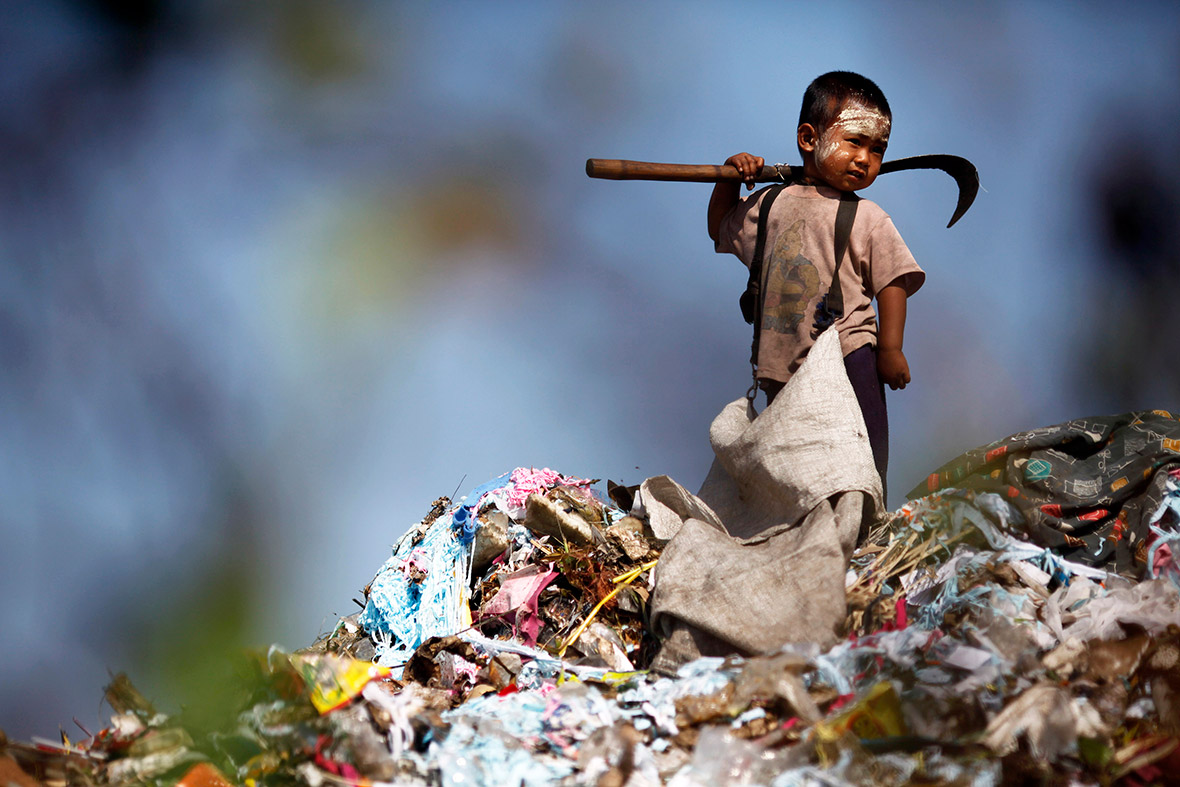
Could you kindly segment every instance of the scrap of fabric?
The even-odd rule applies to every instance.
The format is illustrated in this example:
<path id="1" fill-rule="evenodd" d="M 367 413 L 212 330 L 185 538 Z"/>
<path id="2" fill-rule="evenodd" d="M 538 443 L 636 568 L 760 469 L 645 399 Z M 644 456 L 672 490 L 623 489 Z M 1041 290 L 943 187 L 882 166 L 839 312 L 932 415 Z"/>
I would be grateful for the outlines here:
<path id="1" fill-rule="evenodd" d="M 1067 559 L 1098 565 L 1112 564 L 1119 573 L 1137 573 L 1145 569 L 1153 540 L 1150 524 L 1168 492 L 1169 473 L 1180 468 L 1180 419 L 1167 411 L 1157 410 L 1079 419 L 1022 432 L 967 452 L 935 471 L 907 496 L 912 499 L 951 487 L 999 493 L 1023 514 L 1023 535 L 1041 545 L 1052 548 Z"/>

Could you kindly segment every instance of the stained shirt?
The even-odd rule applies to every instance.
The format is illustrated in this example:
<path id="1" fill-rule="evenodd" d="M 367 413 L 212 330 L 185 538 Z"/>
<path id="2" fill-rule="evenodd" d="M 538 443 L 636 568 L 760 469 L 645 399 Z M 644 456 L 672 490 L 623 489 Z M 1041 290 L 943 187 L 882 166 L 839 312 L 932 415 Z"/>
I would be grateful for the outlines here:
<path id="1" fill-rule="evenodd" d="M 841 192 L 828 187 L 793 184 L 783 189 L 770 208 L 764 254 L 764 299 L 756 376 L 786 382 L 797 369 L 813 343 L 816 308 L 829 289 L 835 269 L 834 225 Z M 886 212 L 874 202 L 860 198 L 846 254 L 839 271 L 845 313 L 835 324 L 845 356 L 862 345 L 876 345 L 877 323 L 872 299 L 885 287 L 896 282 L 911 296 L 921 287 L 926 278 Z M 762 189 L 740 200 L 722 220 L 715 250 L 736 255 L 749 268 L 754 254 L 759 211 L 767 189 Z"/>

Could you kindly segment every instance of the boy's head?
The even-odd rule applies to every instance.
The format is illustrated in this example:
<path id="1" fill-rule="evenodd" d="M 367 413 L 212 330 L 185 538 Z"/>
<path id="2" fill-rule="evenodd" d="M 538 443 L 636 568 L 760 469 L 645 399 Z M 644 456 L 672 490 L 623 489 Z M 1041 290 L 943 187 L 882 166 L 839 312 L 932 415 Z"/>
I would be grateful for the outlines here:
<path id="1" fill-rule="evenodd" d="M 888 141 L 891 125 L 891 112 L 885 95 L 876 84 L 861 75 L 844 71 L 833 71 L 816 78 L 805 91 L 797 131 L 797 140 L 807 176 L 843 191 L 853 191 L 868 187 L 877 176 Z"/>

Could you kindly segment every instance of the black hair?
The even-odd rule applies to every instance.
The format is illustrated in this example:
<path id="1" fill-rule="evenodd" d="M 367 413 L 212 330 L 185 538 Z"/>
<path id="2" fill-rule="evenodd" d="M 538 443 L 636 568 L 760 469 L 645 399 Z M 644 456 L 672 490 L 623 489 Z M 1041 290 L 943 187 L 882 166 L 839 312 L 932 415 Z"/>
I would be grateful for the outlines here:
<path id="1" fill-rule="evenodd" d="M 809 123 L 820 133 L 829 126 L 848 99 L 855 99 L 869 107 L 877 109 L 891 121 L 891 111 L 885 95 L 877 85 L 866 77 L 847 71 L 832 71 L 819 76 L 811 82 L 804 94 L 798 125 Z"/>

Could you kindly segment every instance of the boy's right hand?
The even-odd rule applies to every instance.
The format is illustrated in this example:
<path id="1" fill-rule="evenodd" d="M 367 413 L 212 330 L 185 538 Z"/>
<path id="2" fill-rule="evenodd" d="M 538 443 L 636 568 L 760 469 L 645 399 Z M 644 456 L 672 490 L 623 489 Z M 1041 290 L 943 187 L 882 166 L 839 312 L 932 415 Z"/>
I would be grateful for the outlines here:
<path id="1" fill-rule="evenodd" d="M 723 164 L 733 166 L 742 174 L 747 189 L 753 190 L 755 183 L 755 177 L 760 174 L 764 164 L 764 159 L 744 152 L 728 157 Z"/>

